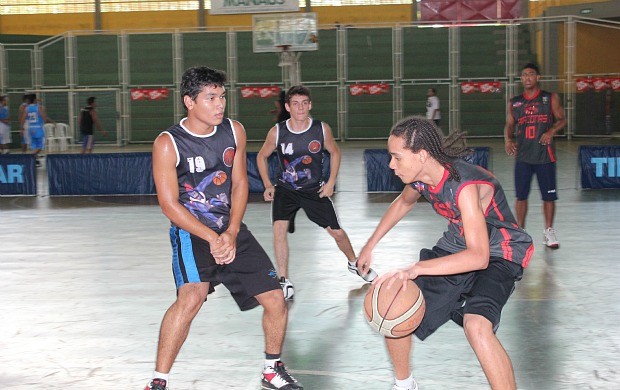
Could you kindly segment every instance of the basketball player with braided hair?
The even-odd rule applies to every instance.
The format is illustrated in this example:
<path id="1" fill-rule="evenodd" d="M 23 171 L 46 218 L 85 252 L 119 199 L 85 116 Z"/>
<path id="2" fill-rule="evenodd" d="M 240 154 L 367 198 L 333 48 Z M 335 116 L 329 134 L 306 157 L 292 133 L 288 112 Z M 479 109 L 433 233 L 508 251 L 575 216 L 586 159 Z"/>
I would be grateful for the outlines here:
<path id="1" fill-rule="evenodd" d="M 406 185 L 402 192 L 389 207 L 359 255 L 358 266 L 370 267 L 372 252 L 381 239 L 407 214 L 412 210 L 420 198 L 424 197 L 435 211 L 449 222 L 447 230 L 432 249 L 421 249 L 419 260 L 408 267 L 384 273 L 373 281 L 374 285 L 401 283 L 405 286 L 408 279 L 413 279 L 422 291 L 426 302 L 426 313 L 420 325 L 411 335 L 401 338 L 386 338 L 387 348 L 394 367 L 395 379 L 394 390 L 413 390 L 418 388 L 410 368 L 410 356 L 414 334 L 422 341 L 450 319 L 463 327 L 466 337 L 475 353 L 490 384 L 493 389 L 517 389 L 510 359 L 495 334 L 499 325 L 501 312 L 530 259 L 533 251 L 532 239 L 517 223 L 510 210 L 501 185 L 489 171 L 460 159 L 466 151 L 463 145 L 456 145 L 463 139 L 457 134 L 445 140 L 433 123 L 422 118 L 408 117 L 399 122 L 392 128 L 388 142 L 388 149 L 391 156 L 390 167 Z"/>

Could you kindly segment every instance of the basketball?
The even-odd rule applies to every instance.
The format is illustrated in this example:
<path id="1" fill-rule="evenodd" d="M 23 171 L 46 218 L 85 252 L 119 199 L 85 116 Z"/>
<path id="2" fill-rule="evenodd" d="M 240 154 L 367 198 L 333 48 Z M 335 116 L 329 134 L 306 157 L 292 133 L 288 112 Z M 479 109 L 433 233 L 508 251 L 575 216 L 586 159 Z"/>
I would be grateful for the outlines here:
<path id="1" fill-rule="evenodd" d="M 398 338 L 406 336 L 412 333 L 418 327 L 422 320 L 425 312 L 425 302 L 422 292 L 412 280 L 408 280 L 406 290 L 403 290 L 403 284 L 399 281 L 394 282 L 390 288 L 387 287 L 388 280 L 379 286 L 372 286 L 367 293 L 364 299 L 364 314 L 367 321 L 374 330 L 387 337 L 394 338 Z"/>
<path id="2" fill-rule="evenodd" d="M 302 158 L 302 163 L 308 165 L 306 164 L 310 164 L 312 161 L 312 157 L 307 155 Z"/>
<path id="3" fill-rule="evenodd" d="M 226 181 L 227 177 L 226 173 L 221 171 L 220 170 L 213 178 L 213 183 L 216 185 L 220 185 L 224 183 Z"/>

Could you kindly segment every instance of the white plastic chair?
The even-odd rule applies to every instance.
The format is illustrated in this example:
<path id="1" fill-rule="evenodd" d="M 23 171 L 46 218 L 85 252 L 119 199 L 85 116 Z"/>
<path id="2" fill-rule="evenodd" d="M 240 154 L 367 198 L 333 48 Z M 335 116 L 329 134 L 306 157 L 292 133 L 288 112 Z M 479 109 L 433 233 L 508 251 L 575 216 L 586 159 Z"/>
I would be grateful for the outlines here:
<path id="1" fill-rule="evenodd" d="M 48 152 L 60 151 L 60 144 L 58 139 L 56 136 L 56 125 L 52 123 L 44 123 L 44 129 L 46 144 L 46 148 Z"/>
<path id="2" fill-rule="evenodd" d="M 58 140 L 59 144 L 60 151 L 64 151 L 68 150 L 69 145 L 73 144 L 73 137 L 69 133 L 69 126 L 65 123 L 57 123 L 55 127 L 55 138 Z"/>

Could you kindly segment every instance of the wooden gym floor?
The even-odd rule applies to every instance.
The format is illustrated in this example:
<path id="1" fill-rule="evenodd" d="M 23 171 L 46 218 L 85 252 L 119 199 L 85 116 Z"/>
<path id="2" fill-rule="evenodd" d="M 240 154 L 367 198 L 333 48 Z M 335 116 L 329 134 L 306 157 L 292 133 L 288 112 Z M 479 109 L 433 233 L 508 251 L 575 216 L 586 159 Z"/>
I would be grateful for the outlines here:
<path id="1" fill-rule="evenodd" d="M 167 222 L 153 197 L 0 197 L 1 268 L 0 287 L 3 318 L 0 322 L 0 385 L 5 389 L 142 389 L 153 371 L 158 328 L 163 315 L 176 296 L 171 272 Z M 534 184 L 526 227 L 537 243 L 531 264 L 505 309 L 498 335 L 513 361 L 519 389 L 540 390 L 569 389 L 617 389 L 620 385 L 620 276 L 618 235 L 620 231 L 620 192 L 580 190 L 576 151 L 581 141 L 558 140 L 559 194 L 556 223 L 561 249 L 552 251 L 541 244 L 543 226 L 540 197 Z M 310 390 L 390 390 L 393 376 L 382 338 L 373 332 L 362 317 L 362 300 L 368 286 L 346 270 L 345 259 L 329 236 L 301 213 L 296 220 L 297 233 L 289 236 L 291 252 L 290 277 L 297 290 L 291 306 L 283 359 L 293 374 Z M 199 313 L 171 374 L 170 389 L 259 389 L 263 354 L 260 308 L 241 314 L 223 286 L 217 288 Z M 413 369 L 421 390 L 487 389 L 486 380 L 460 328 L 450 322 L 424 342 L 414 344 Z M 396 194 L 367 194 L 362 154 L 366 147 L 385 147 L 385 142 L 343 142 L 343 162 L 334 199 L 342 223 L 357 251 L 361 248 Z M 416 260 L 420 248 L 433 246 L 447 224 L 422 202 L 384 239 L 375 252 L 374 268 L 380 273 Z M 244 220 L 271 256 L 270 204 L 253 194 Z M 504 153 L 501 140 L 477 140 L 469 144 L 492 147 L 490 168 L 496 173 L 513 203 L 512 162 Z M 39 169 L 40 192 L 46 192 L 44 167 Z M 592 144 L 614 142 L 609 140 L 593 140 Z M 260 144 L 247 148 L 256 152 Z M 97 151 L 111 151 L 102 146 Z"/>

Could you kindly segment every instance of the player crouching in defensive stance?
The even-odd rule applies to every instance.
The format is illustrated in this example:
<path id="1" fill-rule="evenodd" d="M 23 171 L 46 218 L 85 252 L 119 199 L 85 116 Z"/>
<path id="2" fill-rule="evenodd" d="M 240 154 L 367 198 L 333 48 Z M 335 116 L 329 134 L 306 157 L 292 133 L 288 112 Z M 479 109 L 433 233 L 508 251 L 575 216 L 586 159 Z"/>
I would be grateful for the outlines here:
<path id="1" fill-rule="evenodd" d="M 423 292 L 426 303 L 426 313 L 420 325 L 413 333 L 422 341 L 451 319 L 464 328 L 465 334 L 480 363 L 489 383 L 493 389 L 517 389 L 511 360 L 494 333 L 499 325 L 501 311 L 515 287 L 530 259 L 533 251 L 532 239 L 523 229 L 519 228 L 506 200 L 502 187 L 493 174 L 482 168 L 468 163 L 461 159 L 466 148 L 453 146 L 455 139 L 446 142 L 432 122 L 417 117 L 408 117 L 399 122 L 392 128 L 388 142 L 388 149 L 391 156 L 390 167 L 406 185 L 402 193 L 391 204 L 359 256 L 358 266 L 370 266 L 372 251 L 377 244 L 415 205 L 422 195 L 438 214 L 448 220 L 448 229 L 433 249 L 421 249 L 420 261 L 404 269 L 391 271 L 377 278 L 372 284 L 390 283 L 403 283 L 408 279 L 413 279 Z M 385 338 L 387 347 L 395 372 L 394 390 L 409 390 L 418 389 L 410 369 L 410 355 L 412 344 L 412 335 L 401 338 Z"/>
<path id="2" fill-rule="evenodd" d="M 263 305 L 263 329 L 265 336 L 265 361 L 261 385 L 265 389 L 295 390 L 304 388 L 286 370 L 280 356 L 287 323 L 287 306 L 273 265 L 265 252 L 241 220 L 247 207 L 248 185 L 246 165 L 246 133 L 241 123 L 224 117 L 226 102 L 224 85 L 227 80 L 223 72 L 205 67 L 187 69 L 182 78 L 181 94 L 188 116 L 156 138 L 153 148 L 153 173 L 159 203 L 165 216 L 171 220 L 172 267 L 177 289 L 177 298 L 167 311 L 161 325 L 154 377 L 144 390 L 166 390 L 169 372 L 188 334 L 192 321 L 215 286 L 221 283 L 227 287 L 241 310 L 248 310 Z"/>

